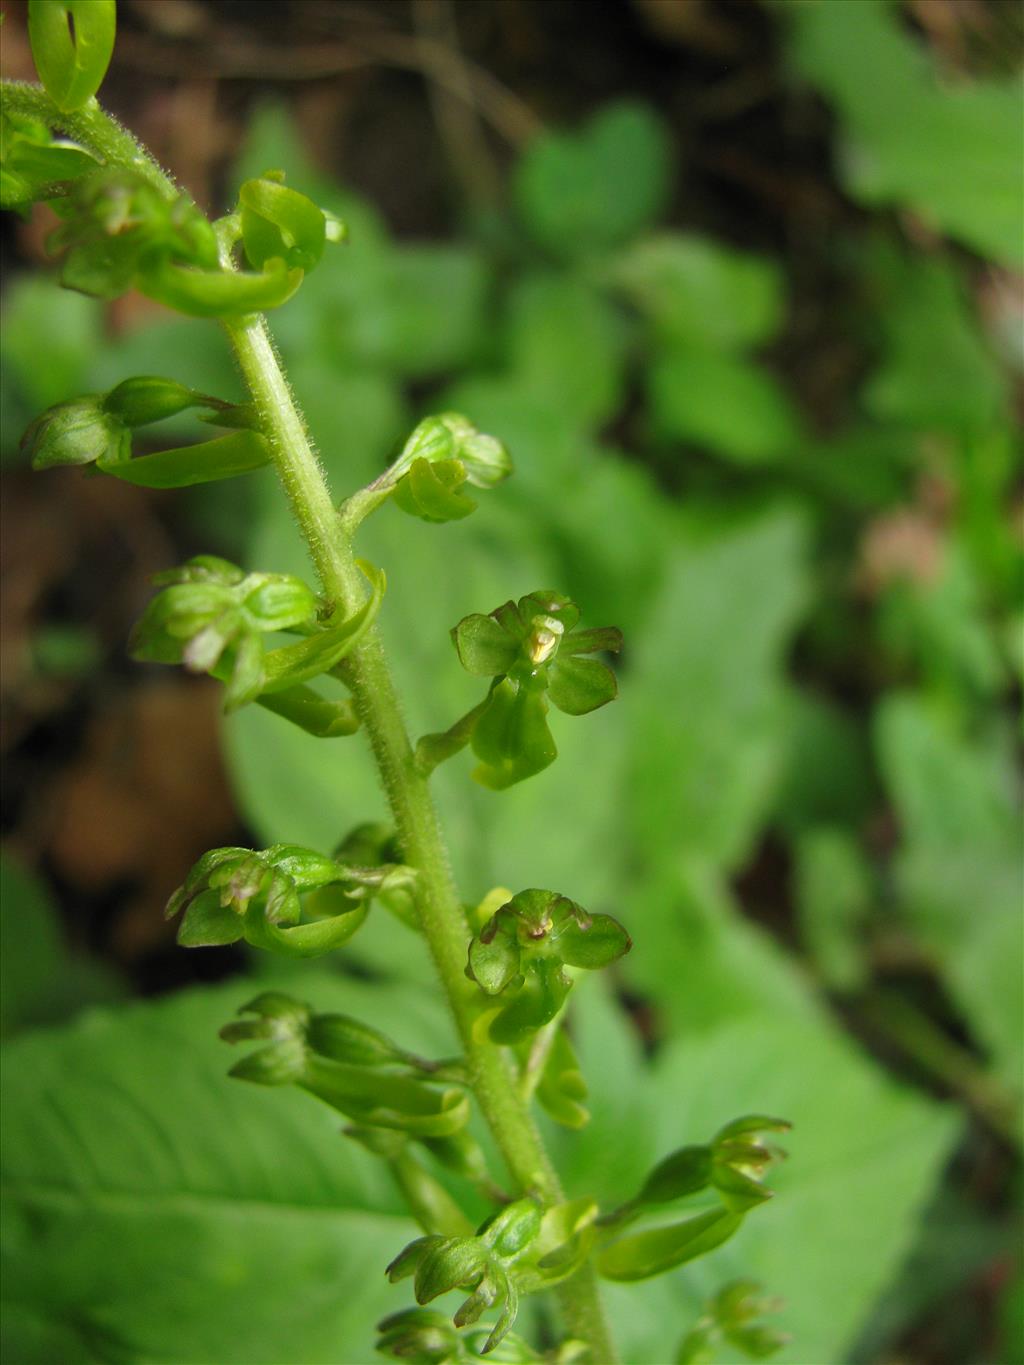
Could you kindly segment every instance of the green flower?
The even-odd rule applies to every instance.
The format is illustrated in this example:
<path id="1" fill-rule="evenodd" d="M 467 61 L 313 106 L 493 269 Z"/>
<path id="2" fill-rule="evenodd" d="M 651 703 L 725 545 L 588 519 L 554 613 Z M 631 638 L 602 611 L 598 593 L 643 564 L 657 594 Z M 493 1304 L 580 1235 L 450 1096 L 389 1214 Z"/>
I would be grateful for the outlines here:
<path id="1" fill-rule="evenodd" d="M 619 651 L 623 640 L 617 628 L 578 630 L 579 610 L 573 601 L 547 589 L 504 604 L 488 615 L 474 614 L 463 619 L 451 633 L 462 666 L 473 675 L 493 679 L 485 701 L 443 734 L 426 736 L 419 742 L 418 763 L 425 773 L 469 743 L 481 762 L 472 775 L 492 790 L 508 787 L 546 768 L 558 753 L 546 719 L 550 703 L 568 715 L 584 715 L 612 701 L 618 693 L 614 674 L 604 662 L 586 656 L 602 650 Z"/>

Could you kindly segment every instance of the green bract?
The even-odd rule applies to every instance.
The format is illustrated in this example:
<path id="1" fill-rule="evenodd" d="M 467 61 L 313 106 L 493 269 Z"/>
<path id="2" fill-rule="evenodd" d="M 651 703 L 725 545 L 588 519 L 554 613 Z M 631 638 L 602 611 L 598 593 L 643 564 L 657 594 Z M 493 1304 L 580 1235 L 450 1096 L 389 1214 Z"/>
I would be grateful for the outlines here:
<path id="1" fill-rule="evenodd" d="M 444 733 L 422 737 L 417 748 L 417 763 L 425 774 L 469 743 L 481 762 L 472 775 L 484 785 L 499 790 L 545 769 L 558 754 L 547 723 L 548 701 L 569 715 L 583 715 L 613 700 L 618 692 L 614 674 L 602 661 L 581 657 L 601 650 L 618 651 L 623 641 L 617 628 L 576 630 L 580 609 L 569 599 L 552 591 L 539 591 L 502 605 L 489 615 L 474 614 L 463 619 L 451 632 L 463 668 L 474 675 L 493 678 L 488 698 Z"/>
<path id="2" fill-rule="evenodd" d="M 485 923 L 470 945 L 466 972 L 489 996 L 502 995 L 507 1003 L 488 1013 L 490 1038 L 499 1043 L 515 1043 L 555 1017 L 571 988 L 572 978 L 563 970 L 566 966 L 591 969 L 605 967 L 629 951 L 632 942 L 623 927 L 609 915 L 589 915 L 580 905 L 557 893 L 534 889 L 518 893 Z"/>
<path id="3" fill-rule="evenodd" d="M 247 410 L 189 389 L 173 380 L 144 376 L 125 380 L 107 393 L 92 394 L 51 407 L 32 423 L 22 438 L 22 447 L 30 453 L 33 467 L 38 470 L 63 465 L 96 465 L 99 469 L 129 483 L 152 488 L 174 488 L 221 480 L 251 471 L 267 463 L 270 455 L 263 437 L 251 428 Z M 204 421 L 235 428 L 228 435 L 201 443 L 132 459 L 132 431 L 181 412 L 191 407 L 205 409 Z"/>
<path id="4" fill-rule="evenodd" d="M 614 1280 L 632 1281 L 653 1277 L 706 1254 L 729 1239 L 738 1229 L 743 1220 L 743 1215 L 719 1208 L 699 1214 L 680 1223 L 653 1229 L 620 1238 L 598 1253 L 597 1262 L 599 1271 L 604 1277 Z"/>
<path id="5" fill-rule="evenodd" d="M 29 0 L 28 25 L 33 58 L 43 86 L 61 111 L 70 112 L 80 108 L 95 94 L 101 84 L 112 56 L 116 27 L 116 0 Z"/>

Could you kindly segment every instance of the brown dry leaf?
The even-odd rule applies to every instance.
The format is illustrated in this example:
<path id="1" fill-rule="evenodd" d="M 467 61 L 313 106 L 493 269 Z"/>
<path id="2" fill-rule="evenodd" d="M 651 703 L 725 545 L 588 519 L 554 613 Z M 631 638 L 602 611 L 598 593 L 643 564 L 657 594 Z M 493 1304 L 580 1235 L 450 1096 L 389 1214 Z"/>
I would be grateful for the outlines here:
<path id="1" fill-rule="evenodd" d="M 925 512 L 915 508 L 902 508 L 873 520 L 867 525 L 860 547 L 857 577 L 860 587 L 870 596 L 875 596 L 891 582 L 901 579 L 919 583 L 934 583 L 941 571 L 946 542 L 944 531 Z"/>

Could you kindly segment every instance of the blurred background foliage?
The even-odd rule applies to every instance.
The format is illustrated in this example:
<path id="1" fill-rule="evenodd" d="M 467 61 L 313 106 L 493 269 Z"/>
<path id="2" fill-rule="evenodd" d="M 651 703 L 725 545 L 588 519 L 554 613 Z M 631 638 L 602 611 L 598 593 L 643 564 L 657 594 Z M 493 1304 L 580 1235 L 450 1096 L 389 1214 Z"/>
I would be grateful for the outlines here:
<path id="1" fill-rule="evenodd" d="M 470 520 L 436 529 L 385 510 L 361 537 L 390 580 L 383 620 L 414 733 L 442 728 L 474 700 L 446 633 L 459 617 L 550 582 L 626 633 L 619 702 L 586 727 L 558 727 L 559 763 L 500 797 L 472 786 L 463 759 L 437 772 L 437 786 L 467 900 L 494 884 L 549 885 L 624 920 L 636 941 L 610 992 L 587 982 L 572 1013 L 594 1117 L 582 1134 L 551 1134 L 570 1192 L 620 1198 L 659 1154 L 749 1110 L 787 1115 L 795 1125 L 777 1199 L 717 1253 L 659 1282 L 608 1289 L 616 1329 L 631 1365 L 664 1365 L 707 1298 L 730 1277 L 753 1275 L 783 1299 L 790 1365 L 1011 1365 L 1024 1338 L 1018 1240 L 1022 977 L 1019 707 L 1024 659 L 1022 484 L 1016 424 L 1022 345 L 1021 9 L 1000 0 L 743 3 L 715 0 L 245 3 L 127 2 L 107 99 L 211 210 L 245 177 L 272 167 L 349 223 L 352 245 L 332 253 L 272 324 L 337 492 L 370 480 L 421 415 L 455 407 L 509 443 L 517 475 Z M 316 741 L 254 707 L 222 723 L 215 686 L 127 663 L 123 644 L 153 572 L 202 549 L 266 570 L 303 570 L 298 536 L 269 474 L 173 496 L 74 473 L 29 477 L 16 442 L 42 406 L 149 371 L 234 399 L 240 388 L 218 330 L 132 298 L 106 308 L 22 267 L 41 256 L 42 216 L 9 232 L 3 336 L 4 704 L 5 1359 L 29 1362 L 367 1362 L 375 1319 L 400 1305 L 380 1272 L 410 1231 L 381 1172 L 308 1100 L 230 1085 L 216 1028 L 275 968 L 233 949 L 186 954 L 161 922 L 162 901 L 206 846 L 293 840 L 324 847 L 384 805 L 358 741 Z M 378 915 L 342 960 L 288 982 L 319 1005 L 382 1020 L 417 1051 L 450 1045 L 418 939 Z M 6 74 L 28 75 L 20 8 L 9 5 Z"/>

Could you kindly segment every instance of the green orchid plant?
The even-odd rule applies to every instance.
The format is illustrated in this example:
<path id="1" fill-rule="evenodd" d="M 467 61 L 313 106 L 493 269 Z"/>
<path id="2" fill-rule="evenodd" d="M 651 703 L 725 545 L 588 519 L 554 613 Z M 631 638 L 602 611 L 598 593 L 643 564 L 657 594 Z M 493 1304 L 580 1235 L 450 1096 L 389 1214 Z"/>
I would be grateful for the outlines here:
<path id="1" fill-rule="evenodd" d="M 262 314 L 287 303 L 346 228 L 273 170 L 244 183 L 232 211 L 212 223 L 95 98 L 115 45 L 115 0 L 29 0 L 29 32 L 41 85 L 4 83 L 0 134 L 2 206 L 24 215 L 46 202 L 60 221 L 49 240 L 65 286 L 107 300 L 133 289 L 176 311 L 222 326 L 250 391 L 241 406 L 147 374 L 52 406 L 31 425 L 24 438 L 35 469 L 74 465 L 150 488 L 182 488 L 274 466 L 308 549 L 316 583 L 202 554 L 161 575 L 130 642 L 135 657 L 211 675 L 222 683 L 226 710 L 258 704 L 328 744 L 365 731 L 379 768 L 394 827 L 360 826 L 327 852 L 284 843 L 265 849 L 216 848 L 201 858 L 167 902 L 187 949 L 242 941 L 265 952 L 306 959 L 343 950 L 371 914 L 391 915 L 425 939 L 462 1048 L 455 1058 L 421 1058 L 400 1048 L 378 1027 L 277 992 L 258 994 L 221 1031 L 226 1043 L 255 1045 L 229 1073 L 250 1085 L 299 1087 L 346 1118 L 346 1134 L 387 1165 L 422 1231 L 385 1269 L 392 1282 L 411 1280 L 417 1306 L 398 1308 L 380 1324 L 379 1352 L 408 1362 L 543 1361 L 612 1365 L 618 1358 L 602 1308 L 597 1277 L 627 1282 L 661 1274 L 719 1247 L 770 1194 L 762 1178 L 781 1154 L 765 1139 L 788 1125 L 770 1116 L 744 1117 L 663 1159 L 632 1198 L 608 1211 L 587 1196 L 567 1199 L 533 1118 L 534 1104 L 570 1130 L 587 1123 L 586 1088 L 565 1020 L 577 975 L 609 968 L 632 947 L 625 927 L 551 889 L 498 890 L 468 908 L 455 887 L 431 790 L 433 769 L 468 746 L 478 760 L 472 776 L 495 793 L 535 776 L 557 758 L 548 709 L 581 718 L 613 701 L 618 687 L 605 656 L 621 649 L 618 629 L 580 627 L 580 607 L 546 587 L 459 621 L 451 632 L 458 663 L 488 684 L 485 698 L 447 729 L 410 742 L 376 625 L 385 595 L 385 573 L 355 554 L 359 526 L 386 502 L 433 525 L 463 518 L 512 471 L 506 447 L 459 412 L 426 416 L 382 475 L 340 501 L 329 491 Z M 720 1339 L 756 1357 L 774 1348 L 779 1337 L 752 1322 L 764 1306 L 747 1283 L 724 1288 L 683 1341 L 678 1361 L 702 1360 Z M 137 430 L 190 409 L 225 432 L 208 441 L 152 454 L 135 453 Z M 555 1297 L 561 1316 L 539 1347 L 514 1331 L 526 1296 Z M 477 1226 L 458 1201 L 459 1184 L 492 1208 Z M 452 1316 L 426 1306 L 453 1289 L 465 1295 Z M 484 1145 L 468 1129 L 474 1113 L 490 1135 Z"/>

